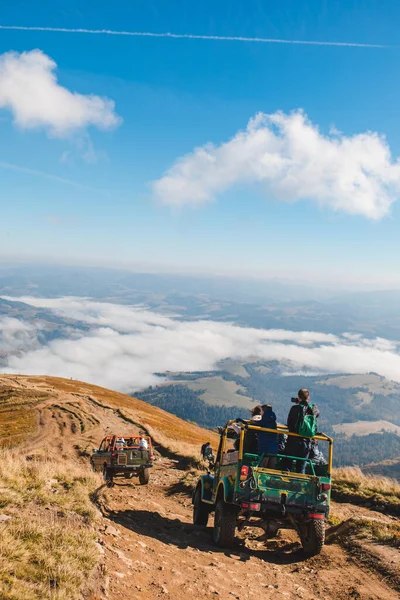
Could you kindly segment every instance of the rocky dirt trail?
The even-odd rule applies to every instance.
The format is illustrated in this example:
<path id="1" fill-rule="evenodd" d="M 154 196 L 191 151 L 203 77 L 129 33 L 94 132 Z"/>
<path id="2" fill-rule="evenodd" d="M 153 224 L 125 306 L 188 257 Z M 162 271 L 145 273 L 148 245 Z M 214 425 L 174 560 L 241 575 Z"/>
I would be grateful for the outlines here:
<path id="1" fill-rule="evenodd" d="M 107 489 L 102 485 L 99 490 L 101 514 L 97 527 L 98 539 L 105 576 L 101 600 L 127 596 L 149 600 L 171 597 L 177 600 L 198 596 L 205 600 L 219 598 L 245 600 L 255 598 L 330 600 L 364 599 L 369 600 L 398 600 L 400 594 L 374 568 L 371 551 L 366 561 L 362 545 L 355 554 L 334 543 L 327 545 L 320 556 L 305 560 L 295 533 L 285 531 L 275 540 L 264 542 L 257 540 L 262 531 L 257 529 L 245 530 L 234 549 L 226 552 L 217 548 L 211 542 L 211 529 L 192 525 L 191 489 L 183 461 L 164 454 L 157 457 L 148 486 L 140 486 L 137 480 L 116 479 L 115 487 Z M 44 446 L 47 452 L 81 461 L 90 469 L 86 452 L 98 445 L 104 435 L 112 431 L 137 433 L 138 429 L 115 408 L 102 405 L 103 400 L 90 392 L 90 386 L 77 384 L 71 392 L 65 382 L 56 389 L 47 378 L 7 377 L 0 377 L 0 385 L 46 392 L 49 397 L 37 405 L 37 432 L 22 445 L 25 453 L 34 453 Z M 334 511 L 341 519 L 356 516 L 382 518 L 379 514 L 361 508 L 343 504 L 334 506 Z M 398 552 L 387 548 L 387 561 L 396 565 Z"/>
<path id="2" fill-rule="evenodd" d="M 160 458 L 153 470 L 149 486 L 141 486 L 131 482 L 117 481 L 115 487 L 107 492 L 108 501 L 104 511 L 107 516 L 102 532 L 102 544 L 109 573 L 108 595 L 111 599 L 131 589 L 137 598 L 155 599 L 170 596 L 180 600 L 192 596 L 200 596 L 205 599 L 219 598 L 224 599 L 271 598 L 278 599 L 336 599 L 397 600 L 399 596 L 384 580 L 366 566 L 357 564 L 357 560 L 336 544 L 327 545 L 320 556 L 309 559 L 304 558 L 295 534 L 283 531 L 281 537 L 267 543 L 256 540 L 262 531 L 257 529 L 246 530 L 246 539 L 238 539 L 237 547 L 231 551 L 218 550 L 212 543 L 210 526 L 206 529 L 192 525 L 192 509 L 190 497 L 182 482 L 182 472 L 177 461 Z"/>

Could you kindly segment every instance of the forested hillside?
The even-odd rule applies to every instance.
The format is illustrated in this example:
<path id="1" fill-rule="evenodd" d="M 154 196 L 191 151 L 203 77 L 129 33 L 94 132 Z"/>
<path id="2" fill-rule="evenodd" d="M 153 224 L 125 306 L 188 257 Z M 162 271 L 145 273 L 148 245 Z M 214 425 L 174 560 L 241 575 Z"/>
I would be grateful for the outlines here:
<path id="1" fill-rule="evenodd" d="M 378 421 L 384 421 L 400 426 L 400 386 L 374 373 L 366 375 L 315 375 L 283 374 L 281 365 L 275 362 L 241 364 L 242 371 L 228 370 L 229 364 L 221 365 L 222 369 L 215 372 L 178 373 L 168 374 L 170 383 L 135 392 L 136 397 L 173 413 L 182 418 L 208 428 L 214 428 L 232 418 L 249 416 L 248 409 L 256 403 L 271 403 L 280 422 L 285 422 L 291 405 L 290 398 L 296 394 L 299 388 L 306 387 L 311 391 L 312 399 L 320 408 L 319 428 L 335 438 L 335 465 L 340 466 L 357 464 L 366 465 L 400 457 L 400 436 L 388 431 L 376 432 L 372 425 Z M 224 402 L 218 400 L 218 392 L 223 382 L 236 384 L 239 390 L 234 393 L 224 393 Z M 347 435 L 335 433 L 333 426 L 343 423 L 354 424 Z M 360 421 L 365 423 L 365 430 L 371 423 L 371 433 L 357 435 L 357 425 Z M 220 378 L 219 385 L 215 387 L 216 377 Z"/>

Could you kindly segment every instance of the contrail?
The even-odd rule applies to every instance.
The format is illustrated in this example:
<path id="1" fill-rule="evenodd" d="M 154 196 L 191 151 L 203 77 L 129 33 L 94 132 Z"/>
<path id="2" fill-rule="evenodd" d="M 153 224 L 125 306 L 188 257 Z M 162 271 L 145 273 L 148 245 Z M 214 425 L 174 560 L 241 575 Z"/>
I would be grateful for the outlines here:
<path id="1" fill-rule="evenodd" d="M 119 31 L 103 29 L 77 29 L 48 27 L 30 26 L 0 25 L 0 30 L 34 31 L 83 34 L 124 36 L 162 38 L 203 40 L 220 41 L 245 42 L 250 43 L 283 44 L 347 47 L 366 48 L 391 48 L 392 46 L 378 44 L 343 42 L 321 41 L 294 40 L 270 38 L 229 36 L 205 35 L 165 33 L 142 32 L 128 31 Z"/>
<path id="2" fill-rule="evenodd" d="M 2 161 L 0 161 L 0 168 L 2 169 L 19 172 L 34 176 L 43 178 L 54 181 L 66 185 L 73 186 L 73 187 L 90 191 L 98 191 L 91 187 L 69 179 L 64 178 L 34 169 L 29 168 L 17 165 Z"/>

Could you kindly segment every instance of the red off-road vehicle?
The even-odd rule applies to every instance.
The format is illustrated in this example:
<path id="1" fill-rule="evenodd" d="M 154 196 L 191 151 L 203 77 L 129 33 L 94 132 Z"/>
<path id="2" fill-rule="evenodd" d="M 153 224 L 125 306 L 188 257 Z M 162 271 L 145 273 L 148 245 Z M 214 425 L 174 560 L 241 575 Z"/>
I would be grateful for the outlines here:
<path id="1" fill-rule="evenodd" d="M 104 479 L 108 486 L 112 486 L 115 477 L 125 477 L 127 480 L 138 475 L 141 486 L 149 483 L 150 475 L 149 469 L 153 466 L 154 455 L 150 436 L 144 435 L 125 436 L 119 435 L 108 435 L 102 441 L 98 450 L 94 449 L 90 461 L 93 471 L 102 472 Z"/>

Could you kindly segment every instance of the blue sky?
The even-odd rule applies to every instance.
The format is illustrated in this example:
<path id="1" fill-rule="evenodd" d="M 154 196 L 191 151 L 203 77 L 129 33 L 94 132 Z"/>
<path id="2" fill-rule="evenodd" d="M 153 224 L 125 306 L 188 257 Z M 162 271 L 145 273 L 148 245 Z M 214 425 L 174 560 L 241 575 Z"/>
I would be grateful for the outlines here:
<path id="1" fill-rule="evenodd" d="M 121 123 L 105 129 L 88 125 L 56 137 L 48 126 L 16 126 L 10 106 L 0 109 L 0 165 L 2 218 L 0 222 L 0 258 L 47 258 L 64 262 L 129 265 L 152 269 L 250 274 L 400 287 L 398 261 L 400 252 L 399 207 L 395 201 L 379 218 L 370 218 L 362 209 L 355 215 L 312 197 L 294 202 L 283 201 L 272 189 L 260 191 L 259 181 L 240 180 L 213 194 L 210 200 L 192 207 L 186 200 L 161 204 L 151 185 L 181 157 L 210 142 L 217 146 L 231 139 L 258 112 L 269 114 L 303 109 L 312 123 L 326 136 L 334 125 L 346 138 L 372 130 L 386 136 L 394 162 L 400 154 L 400 93 L 398 31 L 400 3 L 365 0 L 332 1 L 238 0 L 192 3 L 186 1 L 106 2 L 49 1 L 14 1 L 11 6 L 0 5 L 0 24 L 33 27 L 102 29 L 165 33 L 272 38 L 385 45 L 391 48 L 364 48 L 118 36 L 31 31 L 0 30 L 0 53 L 40 50 L 57 64 L 58 84 L 70 91 L 112 99 Z M 397 182 L 393 194 L 400 195 Z"/>

